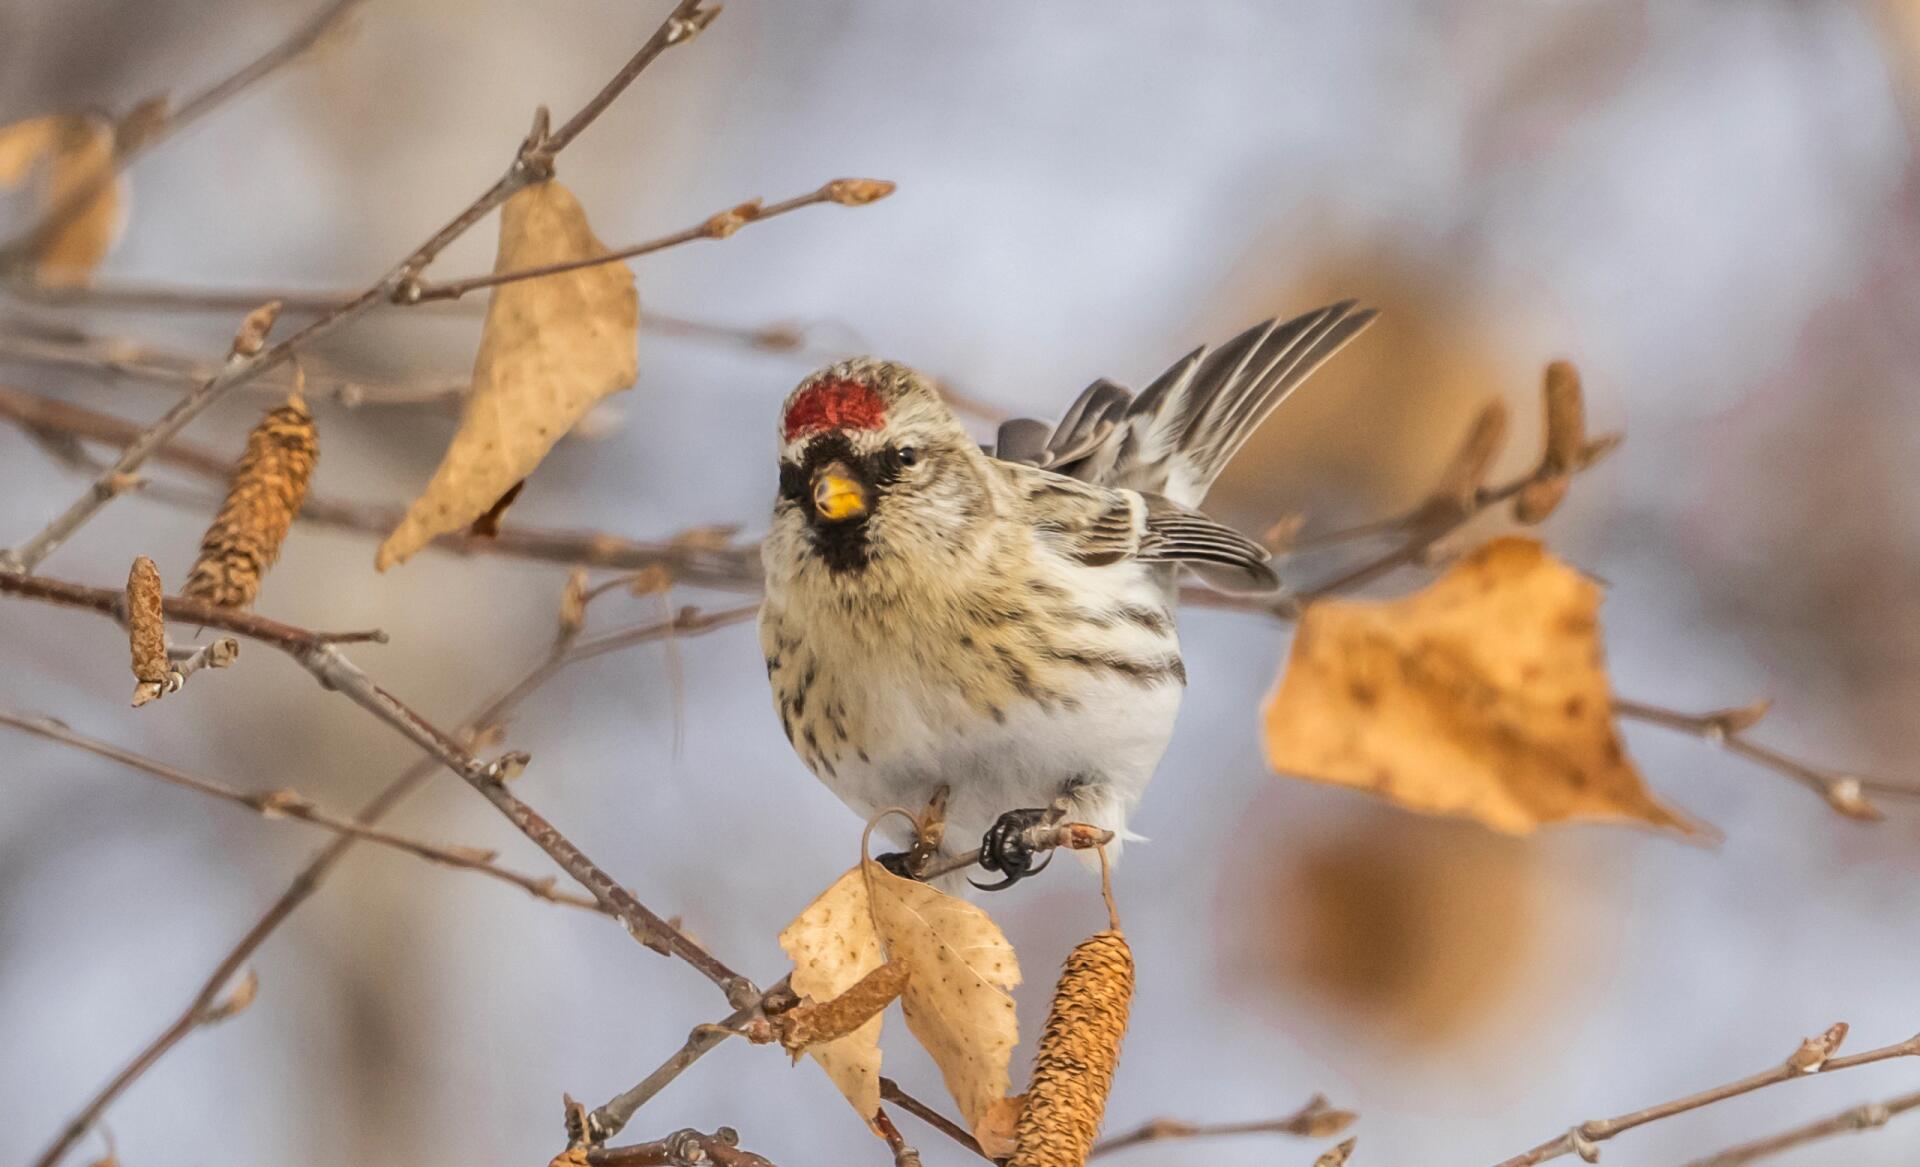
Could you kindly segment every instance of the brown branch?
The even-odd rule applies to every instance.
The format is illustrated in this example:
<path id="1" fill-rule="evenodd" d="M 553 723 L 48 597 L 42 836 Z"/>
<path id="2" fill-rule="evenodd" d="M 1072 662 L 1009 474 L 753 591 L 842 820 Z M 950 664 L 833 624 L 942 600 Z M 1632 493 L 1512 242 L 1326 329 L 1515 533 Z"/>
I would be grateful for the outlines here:
<path id="1" fill-rule="evenodd" d="M 619 262 L 691 242 L 706 239 L 725 239 L 746 224 L 760 222 L 809 206 L 832 202 L 844 205 L 863 205 L 891 193 L 893 183 L 846 179 L 833 181 L 810 193 L 763 207 L 757 199 L 710 216 L 699 225 L 597 256 L 441 282 L 418 282 L 399 289 L 397 303 L 411 304 L 458 299 L 472 291 Z M 841 193 L 849 183 L 872 183 L 882 190 L 859 204 L 850 204 Z"/>
<path id="2" fill-rule="evenodd" d="M 50 718 L 30 718 L 0 710 L 0 724 L 100 756 L 154 776 L 165 782 L 240 806 L 268 819 L 292 819 L 394 849 L 443 866 L 474 871 L 521 888 L 537 898 L 558 904 L 600 911 L 600 905 L 591 898 L 557 890 L 554 878 L 525 875 L 496 865 L 493 851 L 477 847 L 437 845 L 384 830 L 322 809 L 300 793 L 285 789 L 256 794 L 247 793 L 77 732 Z"/>
<path id="3" fill-rule="evenodd" d="M 96 1122 L 108 1106 L 191 1032 L 217 1017 L 221 990 L 282 923 L 318 890 L 323 881 L 358 840 L 344 834 L 320 851 L 221 959 L 188 1006 L 75 1114 L 34 1166 L 53 1167 Z M 509 711 L 543 686 L 567 666 L 573 636 L 564 629 L 552 652 L 508 689 L 482 707 L 463 727 L 463 737 L 476 738 L 490 732 Z M 437 769 L 436 759 L 422 759 L 396 776 L 367 803 L 355 818 L 365 826 L 377 822 L 424 783 Z"/>
<path id="4" fill-rule="evenodd" d="M 1859 1132 L 1879 1128 L 1898 1115 L 1920 1108 L 1920 1091 L 1879 1102 L 1859 1105 L 1833 1115 L 1769 1136 L 1750 1141 L 1689 1163 L 1686 1167 L 1738 1167 L 1836 1135 Z"/>
<path id="5" fill-rule="evenodd" d="M 774 1167 L 771 1163 L 760 1155 L 738 1149 L 738 1133 L 728 1127 L 720 1127 L 710 1136 L 687 1128 L 656 1141 L 619 1147 L 597 1147 L 586 1151 L 585 1162 L 596 1167 L 708 1167 Z"/>
<path id="6" fill-rule="evenodd" d="M 1848 1057 L 1833 1056 L 1848 1032 L 1845 1023 L 1838 1023 L 1818 1037 L 1805 1039 L 1791 1057 L 1773 1068 L 1694 1094 L 1612 1118 L 1583 1122 L 1561 1135 L 1499 1163 L 1497 1167 L 1527 1167 L 1575 1153 L 1588 1162 L 1597 1161 L 1598 1144 L 1631 1129 L 1796 1078 L 1806 1077 L 1907 1056 L 1920 1056 L 1920 1036 Z"/>
<path id="7" fill-rule="evenodd" d="M 1332 1137 L 1346 1130 L 1356 1118 L 1352 1112 L 1332 1108 L 1324 1096 L 1316 1094 L 1295 1113 L 1281 1118 L 1263 1121 L 1201 1124 L 1166 1118 L 1150 1121 L 1128 1132 L 1102 1140 L 1091 1150 L 1090 1158 L 1152 1142 L 1253 1134 L 1282 1134 L 1315 1139 Z"/>
<path id="8" fill-rule="evenodd" d="M 556 133 L 547 135 L 545 110 L 501 178 L 367 289 L 315 319 L 286 340 L 252 355 L 234 355 L 218 374 L 185 396 L 133 441 L 84 494 L 25 543 L 0 553 L 0 574 L 29 572 L 119 493 L 131 474 L 159 447 L 224 394 L 289 361 L 296 351 L 342 328 L 391 299 L 397 290 L 417 283 L 420 275 L 449 245 L 522 188 L 551 176 L 555 156 L 575 137 L 652 61 L 670 46 L 690 40 L 719 11 L 702 12 L 699 0 L 680 0 L 665 21 L 611 81 Z"/>
<path id="9" fill-rule="evenodd" d="M 907 1093 L 892 1079 L 883 1076 L 880 1081 L 882 1099 L 896 1105 L 979 1157 L 992 1161 L 971 1134 L 958 1124 L 930 1106 Z"/>
<path id="10" fill-rule="evenodd" d="M 54 235 L 74 221 L 137 157 L 229 102 L 250 87 L 309 51 L 362 0 L 331 0 L 291 35 L 246 65 L 153 120 L 144 116 L 166 100 L 164 95 L 139 103 L 117 129 L 112 164 L 93 179 L 74 188 L 19 236 L 0 245 L 0 270 L 10 274 L 28 263 Z"/>
<path id="11" fill-rule="evenodd" d="M 1764 716 L 1770 706 L 1766 702 L 1702 714 L 1691 714 L 1632 700 L 1616 698 L 1613 703 L 1615 714 L 1692 735 L 1795 780 L 1816 793 L 1836 812 L 1859 821 L 1880 821 L 1886 816 L 1867 794 L 1920 799 L 1920 786 L 1905 785 L 1885 780 L 1846 774 L 1812 765 L 1746 738 L 1745 733 Z"/>
<path id="12" fill-rule="evenodd" d="M 757 590 L 760 573 L 758 546 L 714 547 L 711 542 L 674 539 L 657 542 L 638 541 L 600 531 L 541 529 L 507 524 L 492 538 L 462 533 L 442 537 L 429 546 L 443 551 L 466 555 L 499 555 L 553 563 L 635 570 L 659 566 L 683 584 L 735 590 Z M 56 434 L 109 443 L 122 443 L 139 429 L 124 419 L 0 385 L 0 417 L 38 434 Z M 367 534 L 384 535 L 398 522 L 405 508 L 345 502 L 309 495 L 297 517 L 298 521 Z M 175 438 L 155 451 L 154 460 L 224 486 L 232 460 L 206 447 Z M 155 490 L 166 501 L 200 506 L 210 498 L 183 499 Z"/>
<path id="13" fill-rule="evenodd" d="M 231 632 L 291 652 L 340 643 L 387 643 L 387 634 L 380 630 L 337 632 L 312 631 L 246 612 L 238 611 L 179 596 L 167 596 L 163 603 L 164 614 L 170 619 Z M 120 620 L 124 590 L 88 586 L 43 576 L 0 573 L 0 595 L 11 595 L 95 612 Z"/>

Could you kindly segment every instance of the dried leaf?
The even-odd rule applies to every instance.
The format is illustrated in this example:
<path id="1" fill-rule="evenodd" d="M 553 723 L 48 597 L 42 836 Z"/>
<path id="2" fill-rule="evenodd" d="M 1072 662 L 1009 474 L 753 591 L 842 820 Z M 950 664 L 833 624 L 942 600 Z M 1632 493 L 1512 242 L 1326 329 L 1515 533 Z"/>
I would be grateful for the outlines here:
<path id="1" fill-rule="evenodd" d="M 779 944 L 796 965 L 789 982 L 796 993 L 821 1001 L 836 998 L 886 962 L 868 903 L 867 885 L 859 866 L 846 872 L 780 933 Z M 878 1043 L 883 1021 L 878 1013 L 849 1034 L 806 1050 L 862 1117 L 870 1121 L 879 1109 L 881 1053 Z"/>
<path id="2" fill-rule="evenodd" d="M 796 1057 L 809 1046 L 833 1041 L 852 1033 L 876 1017 L 902 993 L 910 977 L 910 968 L 904 961 L 891 960 L 867 974 L 839 995 L 826 1000 L 806 1001 L 777 1018 L 782 1043 Z"/>
<path id="3" fill-rule="evenodd" d="M 18 188 L 37 172 L 42 176 L 35 191 L 35 202 L 41 213 L 61 213 L 60 225 L 39 242 L 35 258 L 36 278 L 49 283 L 82 283 L 116 243 L 124 222 L 125 180 L 112 174 L 115 157 L 115 129 L 109 121 L 94 116 L 58 114 L 24 120 L 0 128 L 0 191 Z M 70 201 L 98 189 L 73 211 L 64 212 Z"/>
<path id="4" fill-rule="evenodd" d="M 431 481 L 378 552 L 376 566 L 381 570 L 406 560 L 435 537 L 467 527 L 538 466 L 552 446 L 600 400 L 631 385 L 637 374 L 638 301 L 632 272 L 622 263 L 607 263 L 501 285 L 493 290 L 462 421 Z M 574 196 L 556 181 L 548 181 L 518 192 L 503 207 L 496 271 L 523 269 L 606 255 Z"/>
<path id="5" fill-rule="evenodd" d="M 977 1127 L 995 1104 L 1009 1093 L 1008 1063 L 1019 1035 L 1014 1001 L 1007 991 L 1019 983 L 1021 973 L 1012 947 L 983 909 L 921 883 L 896 876 L 871 861 L 865 865 L 871 883 L 874 921 L 888 957 L 905 961 L 914 971 L 900 999 L 909 1029 L 938 1065 L 968 1127 Z"/>
<path id="6" fill-rule="evenodd" d="M 1570 819 L 1629 820 L 1701 835 L 1712 831 L 1655 799 L 1623 749 L 1614 724 L 1597 617 L 1601 590 L 1592 580 L 1553 559 L 1537 541 L 1507 537 L 1481 547 L 1420 593 L 1390 602 L 1324 601 L 1309 606 L 1296 634 L 1287 669 L 1265 709 L 1265 745 L 1275 769 L 1313 780 L 1366 788 L 1407 809 L 1468 817 L 1500 831 L 1524 835 L 1541 824 Z"/>
<path id="7" fill-rule="evenodd" d="M 972 1131 L 984 1155 L 990 1159 L 1001 1160 L 1010 1157 L 1016 1149 L 1015 1131 L 1028 1096 L 1022 1094 L 1001 1098 L 990 1106 L 987 1113 Z"/>
<path id="8" fill-rule="evenodd" d="M 469 529 L 470 535 L 480 538 L 498 538 L 501 522 L 507 510 L 517 499 L 526 483 L 524 478 L 509 488 L 486 512 L 474 519 Z"/>
<path id="9" fill-rule="evenodd" d="M 1315 1167 L 1345 1167 L 1357 1143 L 1357 1138 L 1350 1137 L 1321 1155 L 1315 1160 Z"/>
<path id="10" fill-rule="evenodd" d="M 164 593 L 157 567 L 150 557 L 137 556 L 132 565 L 125 591 L 126 624 L 129 636 L 132 671 L 137 681 L 131 703 L 136 707 L 163 696 L 172 682 L 172 671 L 167 652 L 163 608 Z"/>

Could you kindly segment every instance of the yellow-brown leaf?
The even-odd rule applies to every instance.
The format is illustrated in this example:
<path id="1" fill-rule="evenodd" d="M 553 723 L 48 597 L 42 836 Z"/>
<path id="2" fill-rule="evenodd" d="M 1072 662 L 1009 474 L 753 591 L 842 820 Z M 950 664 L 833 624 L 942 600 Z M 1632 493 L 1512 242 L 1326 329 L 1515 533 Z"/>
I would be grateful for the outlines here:
<path id="1" fill-rule="evenodd" d="M 380 549 L 375 564 L 381 570 L 404 561 L 437 536 L 468 527 L 537 467 L 553 445 L 603 398 L 632 384 L 637 374 L 638 299 L 632 271 L 617 261 L 504 284 L 493 290 L 462 421 L 430 483 Z M 576 198 L 558 182 L 549 180 L 516 193 L 503 207 L 496 272 L 531 268 L 606 255 Z"/>
<path id="2" fill-rule="evenodd" d="M 868 901 L 867 886 L 860 867 L 849 870 L 815 900 L 779 936 L 779 945 L 796 964 L 789 983 L 795 992 L 819 1002 L 837 998 L 885 962 Z M 833 1041 L 809 1046 L 807 1051 L 862 1117 L 870 1121 L 879 1109 L 881 1053 L 878 1043 L 884 1018 L 877 1013 L 852 1032 Z"/>
<path id="3" fill-rule="evenodd" d="M 0 190 L 16 189 L 38 171 L 42 176 L 35 192 L 35 204 L 41 213 L 60 213 L 58 226 L 38 242 L 34 257 L 36 278 L 48 283 L 82 283 L 117 242 L 124 221 L 125 181 L 112 173 L 115 156 L 115 132 L 112 123 L 99 117 L 57 113 L 0 126 Z M 75 198 L 85 200 L 69 211 L 65 210 Z"/>
<path id="4" fill-rule="evenodd" d="M 1264 713 L 1268 760 L 1277 770 L 1317 781 L 1361 787 L 1415 811 L 1470 817 L 1503 832 L 1525 834 L 1540 825 L 1568 819 L 1627 820 L 1693 833 L 1711 831 L 1653 797 L 1621 745 L 1613 720 L 1598 621 L 1600 587 L 1526 538 L 1502 538 L 1482 547 L 1418 594 L 1387 602 L 1323 601 L 1312 605 L 1300 623 L 1286 670 Z"/>
<path id="5" fill-rule="evenodd" d="M 923 883 L 902 878 L 869 861 L 874 919 L 888 956 L 906 962 L 913 971 L 900 1000 L 908 1026 L 942 1071 L 944 1080 L 969 1128 L 977 1128 L 1009 1090 L 1008 1062 L 1019 1035 L 1014 1001 L 1007 991 L 1021 981 L 1015 951 L 984 910 Z"/>

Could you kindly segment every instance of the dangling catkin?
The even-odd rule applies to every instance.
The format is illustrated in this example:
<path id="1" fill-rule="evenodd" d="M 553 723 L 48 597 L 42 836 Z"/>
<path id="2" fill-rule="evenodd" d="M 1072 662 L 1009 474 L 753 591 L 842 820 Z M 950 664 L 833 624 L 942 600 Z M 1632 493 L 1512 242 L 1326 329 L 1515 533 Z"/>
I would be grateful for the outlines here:
<path id="1" fill-rule="evenodd" d="M 166 642 L 163 608 L 163 587 L 154 561 L 146 556 L 137 556 L 131 568 L 125 593 L 126 625 L 129 635 L 132 670 L 137 682 L 131 703 L 137 707 L 161 696 L 167 689 L 170 679 L 170 668 Z"/>
<path id="2" fill-rule="evenodd" d="M 1112 926 L 1075 946 L 1065 963 L 1035 1056 L 1034 1066 L 1025 1104 L 1015 1126 L 1015 1148 L 1007 1167 L 1082 1167 L 1098 1134 L 1127 1025 L 1135 975 L 1132 954 L 1118 923 L 1109 888 L 1107 898 Z"/>
<path id="3" fill-rule="evenodd" d="M 263 576 L 276 559 L 289 528 L 304 500 L 318 454 L 316 428 L 303 400 L 297 392 L 284 404 L 270 411 L 248 435 L 246 449 L 231 476 L 228 494 L 202 541 L 201 552 L 182 594 L 227 608 L 243 608 L 254 602 Z"/>

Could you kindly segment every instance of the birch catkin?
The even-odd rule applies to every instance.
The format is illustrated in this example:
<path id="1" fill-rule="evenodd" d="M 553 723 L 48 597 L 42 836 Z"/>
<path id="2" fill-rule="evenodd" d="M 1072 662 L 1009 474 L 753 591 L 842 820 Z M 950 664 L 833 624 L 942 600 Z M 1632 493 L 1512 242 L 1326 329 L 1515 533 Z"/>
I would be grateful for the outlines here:
<path id="1" fill-rule="evenodd" d="M 246 448 L 231 477 L 228 493 L 216 518 L 203 537 L 200 554 L 182 594 L 227 608 L 245 608 L 256 598 L 263 575 L 274 563 L 290 526 L 303 503 L 318 455 L 316 427 L 303 399 L 296 393 L 284 404 L 270 411 L 248 435 Z"/>
<path id="2" fill-rule="evenodd" d="M 1123 934 L 1117 927 L 1096 934 L 1076 946 L 1065 963 L 1039 1044 L 1026 1102 L 1015 1127 L 1015 1150 L 1007 1167 L 1079 1167 L 1088 1159 L 1099 1129 L 1127 1025 L 1134 980 L 1133 957 Z"/>
<path id="3" fill-rule="evenodd" d="M 133 562 L 125 592 L 126 625 L 129 636 L 132 671 L 137 681 L 131 703 L 137 707 L 162 696 L 171 681 L 163 612 L 163 587 L 154 560 L 139 555 Z"/>

